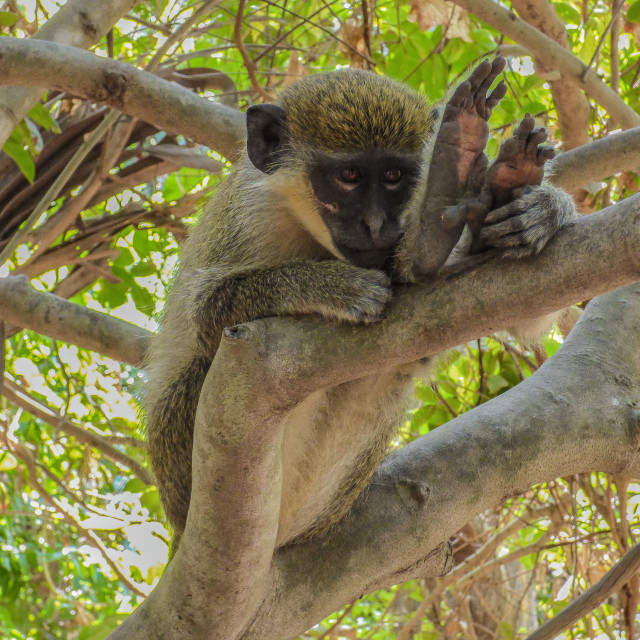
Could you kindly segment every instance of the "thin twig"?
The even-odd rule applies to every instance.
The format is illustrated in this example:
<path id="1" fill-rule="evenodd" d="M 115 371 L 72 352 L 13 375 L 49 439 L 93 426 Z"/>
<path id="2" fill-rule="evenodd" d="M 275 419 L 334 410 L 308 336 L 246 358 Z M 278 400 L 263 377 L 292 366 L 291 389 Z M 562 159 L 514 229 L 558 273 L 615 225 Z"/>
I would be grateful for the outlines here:
<path id="1" fill-rule="evenodd" d="M 584 592 L 551 620 L 541 626 L 528 636 L 527 640 L 551 640 L 574 625 L 578 621 L 596 608 L 612 594 L 618 590 L 640 571 L 640 543 L 626 553 L 620 561 L 602 577 L 599 581 Z"/>
<path id="2" fill-rule="evenodd" d="M 242 39 L 242 19 L 246 0 L 239 0 L 238 9 L 235 22 L 234 32 L 234 36 L 237 48 L 240 52 L 252 86 L 261 98 L 267 101 L 273 101 L 274 97 L 261 86 L 257 79 L 256 73 L 257 68 L 247 51 Z"/>

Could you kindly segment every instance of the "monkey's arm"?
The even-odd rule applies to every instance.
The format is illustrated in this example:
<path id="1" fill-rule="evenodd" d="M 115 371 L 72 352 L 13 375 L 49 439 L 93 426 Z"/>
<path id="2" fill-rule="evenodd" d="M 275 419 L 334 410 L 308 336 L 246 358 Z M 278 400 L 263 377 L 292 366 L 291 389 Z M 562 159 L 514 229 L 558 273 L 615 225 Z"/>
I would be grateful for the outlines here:
<path id="1" fill-rule="evenodd" d="M 384 316 L 384 307 L 391 298 L 390 279 L 382 272 L 332 260 L 315 262 L 301 261 L 286 263 L 269 268 L 252 270 L 233 275 L 221 281 L 216 270 L 200 269 L 191 282 L 195 304 L 193 316 L 201 339 L 206 343 L 217 342 L 221 328 L 263 317 L 283 315 L 318 313 L 326 317 L 354 323 L 366 323 L 378 321 Z"/>

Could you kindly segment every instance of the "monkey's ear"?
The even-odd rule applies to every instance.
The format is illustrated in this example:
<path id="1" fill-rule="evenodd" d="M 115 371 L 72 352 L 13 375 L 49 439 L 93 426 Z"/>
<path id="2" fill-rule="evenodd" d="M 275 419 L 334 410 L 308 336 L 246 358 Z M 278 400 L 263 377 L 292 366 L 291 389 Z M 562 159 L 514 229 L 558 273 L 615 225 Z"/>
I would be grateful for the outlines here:
<path id="1" fill-rule="evenodd" d="M 247 122 L 247 148 L 248 156 L 255 167 L 266 173 L 272 173 L 276 171 L 284 156 L 284 151 L 288 136 L 285 113 L 283 109 L 273 104 L 252 105 L 246 112 Z"/>

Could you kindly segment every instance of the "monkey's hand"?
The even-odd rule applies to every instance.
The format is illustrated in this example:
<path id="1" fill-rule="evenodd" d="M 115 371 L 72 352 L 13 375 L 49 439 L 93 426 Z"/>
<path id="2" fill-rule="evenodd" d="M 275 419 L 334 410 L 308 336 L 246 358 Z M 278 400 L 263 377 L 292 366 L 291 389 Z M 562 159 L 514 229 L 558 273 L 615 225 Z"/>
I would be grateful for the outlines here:
<path id="1" fill-rule="evenodd" d="M 484 225 L 480 232 L 480 238 L 488 247 L 502 250 L 505 258 L 524 258 L 539 253 L 554 236 L 561 227 L 575 219 L 576 213 L 572 198 L 568 194 L 549 184 L 525 187 L 520 191 L 516 190 L 517 199 L 489 213 L 486 217 Z"/>
<path id="2" fill-rule="evenodd" d="M 514 199 L 514 190 L 529 185 L 540 185 L 544 175 L 544 164 L 555 156 L 554 149 L 543 144 L 549 138 L 545 128 L 536 128 L 534 120 L 528 112 L 511 137 L 502 144 L 497 157 L 488 169 L 485 183 L 492 196 L 492 208 L 498 208 Z"/>
<path id="3" fill-rule="evenodd" d="M 391 280 L 386 274 L 378 270 L 363 268 L 337 261 L 316 262 L 317 272 L 305 292 L 305 300 L 301 300 L 301 308 L 291 308 L 291 313 L 299 313 L 316 312 L 326 317 L 353 323 L 361 323 L 368 324 L 382 320 L 385 315 L 385 307 L 392 297 Z"/>

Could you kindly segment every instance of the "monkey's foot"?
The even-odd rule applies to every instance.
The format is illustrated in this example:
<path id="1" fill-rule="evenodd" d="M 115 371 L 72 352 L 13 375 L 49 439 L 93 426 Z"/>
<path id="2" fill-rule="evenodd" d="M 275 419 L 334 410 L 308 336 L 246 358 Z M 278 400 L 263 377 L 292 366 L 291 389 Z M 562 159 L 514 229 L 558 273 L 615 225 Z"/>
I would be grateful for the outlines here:
<path id="1" fill-rule="evenodd" d="M 436 138 L 432 168 L 443 165 L 447 172 L 447 178 L 450 183 L 452 174 L 457 176 L 458 196 L 462 193 L 470 178 L 481 184 L 487 162 L 483 152 L 489 136 L 488 120 L 494 107 L 506 93 L 506 85 L 501 81 L 490 95 L 486 95 L 494 81 L 506 65 L 506 59 L 499 55 L 491 62 L 486 60 L 476 67 L 469 78 L 458 86 L 445 106 L 441 127 Z"/>
<path id="2" fill-rule="evenodd" d="M 498 207 L 513 199 L 513 190 L 529 185 L 538 185 L 542 182 L 545 162 L 554 157 L 555 151 L 550 147 L 542 144 L 549 138 L 545 128 L 536 128 L 533 117 L 527 113 L 511 137 L 502 144 L 497 157 L 488 170 L 485 184 L 494 197 L 494 206 Z"/>
<path id="3" fill-rule="evenodd" d="M 503 256 L 507 258 L 524 258 L 539 253 L 562 225 L 564 212 L 564 201 L 558 191 L 548 185 L 530 186 L 514 190 L 513 194 L 517 199 L 491 212 L 486 216 L 483 227 L 480 231 L 480 238 L 489 248 L 503 249 Z"/>

